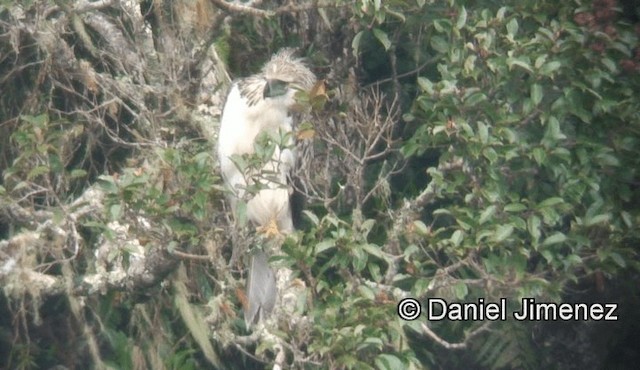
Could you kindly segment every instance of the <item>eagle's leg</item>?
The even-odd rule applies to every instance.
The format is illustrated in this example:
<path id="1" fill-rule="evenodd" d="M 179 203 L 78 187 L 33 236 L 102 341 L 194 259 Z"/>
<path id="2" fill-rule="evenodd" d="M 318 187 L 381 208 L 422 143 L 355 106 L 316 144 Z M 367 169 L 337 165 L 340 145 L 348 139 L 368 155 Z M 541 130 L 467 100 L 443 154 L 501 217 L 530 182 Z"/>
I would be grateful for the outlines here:
<path id="1" fill-rule="evenodd" d="M 279 229 L 278 226 L 277 220 L 273 217 L 266 225 L 260 226 L 257 227 L 256 230 L 258 233 L 263 234 L 269 238 L 271 238 L 278 237 L 283 235 Z"/>

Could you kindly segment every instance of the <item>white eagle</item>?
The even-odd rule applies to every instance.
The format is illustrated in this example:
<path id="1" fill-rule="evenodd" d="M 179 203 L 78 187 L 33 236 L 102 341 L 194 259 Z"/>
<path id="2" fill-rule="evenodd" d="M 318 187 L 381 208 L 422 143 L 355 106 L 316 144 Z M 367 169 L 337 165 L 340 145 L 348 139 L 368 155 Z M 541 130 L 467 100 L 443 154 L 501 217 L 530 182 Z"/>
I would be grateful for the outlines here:
<path id="1" fill-rule="evenodd" d="M 277 227 L 277 231 L 285 234 L 294 231 L 290 200 L 290 175 L 296 163 L 296 152 L 292 145 L 292 134 L 295 123 L 290 111 L 296 103 L 295 94 L 299 91 L 310 91 L 316 81 L 316 77 L 301 61 L 293 56 L 293 50 L 288 48 L 277 52 L 258 74 L 237 81 L 232 86 L 223 109 L 218 140 L 218 155 L 223 180 L 230 191 L 229 201 L 234 213 L 239 199 L 246 200 L 246 217 L 254 226 L 262 228 L 272 228 Z M 252 256 L 247 289 L 247 302 L 244 313 L 245 322 L 250 325 L 269 314 L 274 307 L 277 293 L 274 271 L 269 267 L 266 253 L 259 251 Z M 257 173 L 255 169 L 250 173 L 241 170 L 234 161 L 234 156 L 255 153 L 255 141 L 261 133 L 278 137 L 288 137 L 286 145 L 282 147 L 276 147 L 272 156 Z M 253 185 L 257 178 L 262 185 L 256 193 L 246 192 L 247 186 Z"/>

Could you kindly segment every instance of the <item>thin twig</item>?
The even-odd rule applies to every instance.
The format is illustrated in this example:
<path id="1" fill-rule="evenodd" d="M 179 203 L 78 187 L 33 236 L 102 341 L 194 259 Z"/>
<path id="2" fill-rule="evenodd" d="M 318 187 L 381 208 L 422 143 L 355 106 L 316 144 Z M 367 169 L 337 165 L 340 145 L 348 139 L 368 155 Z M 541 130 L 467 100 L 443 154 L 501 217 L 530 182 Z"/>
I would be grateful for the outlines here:
<path id="1" fill-rule="evenodd" d="M 442 346 L 447 349 L 463 349 L 467 348 L 469 341 L 474 337 L 480 334 L 480 333 L 488 330 L 490 322 L 486 322 L 476 329 L 468 333 L 465 338 L 463 342 L 455 343 L 451 343 L 445 340 L 438 335 L 433 331 L 424 323 L 420 324 L 424 334 Z"/>

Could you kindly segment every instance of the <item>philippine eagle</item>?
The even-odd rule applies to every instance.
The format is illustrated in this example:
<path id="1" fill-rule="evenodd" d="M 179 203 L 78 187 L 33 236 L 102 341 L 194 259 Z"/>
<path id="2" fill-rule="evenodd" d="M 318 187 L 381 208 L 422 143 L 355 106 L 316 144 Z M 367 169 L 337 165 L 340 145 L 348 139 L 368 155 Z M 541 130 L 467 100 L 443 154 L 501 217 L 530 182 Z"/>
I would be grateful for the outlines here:
<path id="1" fill-rule="evenodd" d="M 223 180 L 230 191 L 229 202 L 234 212 L 239 199 L 246 201 L 246 215 L 248 220 L 257 227 L 265 229 L 277 227 L 278 232 L 286 234 L 294 231 L 290 200 L 291 195 L 290 176 L 296 162 L 296 152 L 292 145 L 292 132 L 296 123 L 291 114 L 296 101 L 294 97 L 297 91 L 310 91 L 316 81 L 316 77 L 300 60 L 293 57 L 293 49 L 283 49 L 274 55 L 258 74 L 236 81 L 232 86 L 223 109 L 218 140 L 218 155 Z M 268 266 L 268 258 L 264 252 L 258 251 L 251 257 L 247 291 L 247 300 L 244 310 L 245 322 L 249 325 L 269 314 L 274 307 L 277 293 L 274 271 Z M 254 153 L 256 140 L 262 133 L 279 137 L 288 137 L 288 144 L 283 147 L 276 147 L 271 158 L 262 167 L 249 172 L 241 170 L 234 160 L 234 156 Z M 247 193 L 247 186 L 253 185 L 257 178 L 261 184 L 256 193 Z"/>

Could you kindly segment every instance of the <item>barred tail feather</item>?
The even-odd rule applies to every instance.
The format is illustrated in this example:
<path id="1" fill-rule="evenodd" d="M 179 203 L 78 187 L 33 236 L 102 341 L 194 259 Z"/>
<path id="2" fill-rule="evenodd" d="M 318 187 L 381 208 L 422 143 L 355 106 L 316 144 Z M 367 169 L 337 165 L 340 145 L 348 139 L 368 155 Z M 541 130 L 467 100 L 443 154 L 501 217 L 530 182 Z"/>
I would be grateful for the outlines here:
<path id="1" fill-rule="evenodd" d="M 274 271 L 269 267 L 267 255 L 262 251 L 258 251 L 252 256 L 250 267 L 247 289 L 247 293 L 248 305 L 244 313 L 245 324 L 249 327 L 268 316 L 274 308 L 277 295 L 277 289 L 275 275 Z"/>

